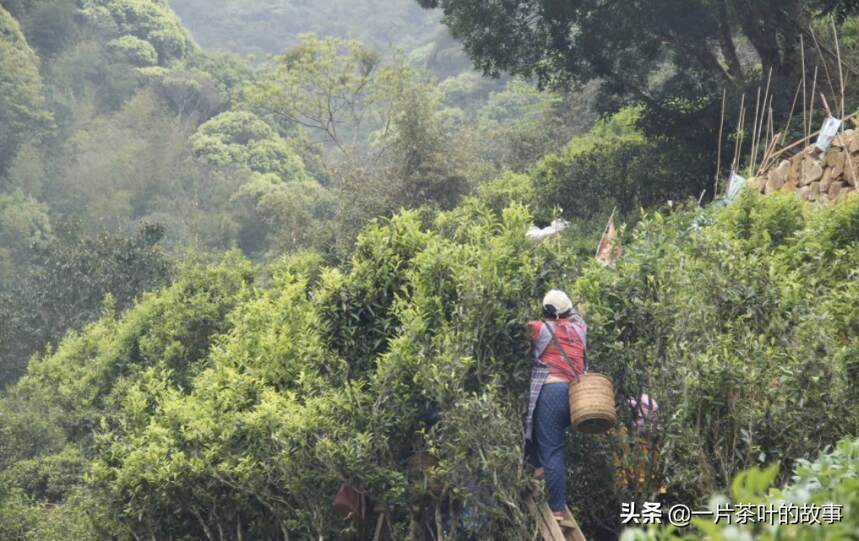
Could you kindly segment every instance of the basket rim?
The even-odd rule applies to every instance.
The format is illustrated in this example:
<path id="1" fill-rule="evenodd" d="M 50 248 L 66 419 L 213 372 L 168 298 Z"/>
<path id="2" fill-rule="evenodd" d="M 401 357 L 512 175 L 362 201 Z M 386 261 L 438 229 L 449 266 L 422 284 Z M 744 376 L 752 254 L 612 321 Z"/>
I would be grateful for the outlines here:
<path id="1" fill-rule="evenodd" d="M 607 376 L 601 373 L 593 372 L 588 372 L 579 376 L 578 381 L 573 382 L 573 385 L 576 385 L 580 383 L 585 379 L 592 379 L 599 378 L 604 380 L 611 384 L 613 384 L 612 380 Z"/>
<path id="2" fill-rule="evenodd" d="M 592 419 L 604 419 L 609 418 L 617 420 L 618 416 L 615 412 L 609 412 L 608 410 L 604 410 L 600 412 L 590 412 L 576 416 L 575 416 L 574 420 L 579 422 Z"/>

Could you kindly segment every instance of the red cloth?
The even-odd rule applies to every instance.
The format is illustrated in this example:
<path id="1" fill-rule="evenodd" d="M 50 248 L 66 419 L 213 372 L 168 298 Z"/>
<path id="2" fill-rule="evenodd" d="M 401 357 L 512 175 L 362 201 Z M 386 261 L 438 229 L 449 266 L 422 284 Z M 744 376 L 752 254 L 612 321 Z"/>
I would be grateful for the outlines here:
<path id="1" fill-rule="evenodd" d="M 554 320 L 554 331 L 557 339 L 567 356 L 573 364 L 572 369 L 553 341 L 550 342 L 541 355 L 541 359 L 549 367 L 549 375 L 563 378 L 570 382 L 575 379 L 571 372 L 575 370 L 575 374 L 582 374 L 584 370 L 584 345 L 577 331 L 574 327 L 575 323 L 567 319 Z M 532 341 L 536 342 L 542 330 L 544 323 L 540 321 L 533 321 L 528 324 L 531 331 Z"/>

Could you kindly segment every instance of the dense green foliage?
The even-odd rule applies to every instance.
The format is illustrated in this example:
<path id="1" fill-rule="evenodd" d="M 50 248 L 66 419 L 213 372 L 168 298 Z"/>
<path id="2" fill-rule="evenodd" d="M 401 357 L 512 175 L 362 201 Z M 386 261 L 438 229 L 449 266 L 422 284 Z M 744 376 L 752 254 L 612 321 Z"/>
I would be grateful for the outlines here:
<path id="1" fill-rule="evenodd" d="M 708 178 L 683 169 L 681 158 L 663 150 L 671 145 L 665 139 L 654 137 L 648 139 L 636 125 L 641 114 L 641 110 L 629 108 L 601 121 L 587 134 L 576 137 L 559 153 L 546 156 L 530 171 L 535 183 L 536 207 L 547 215 L 558 205 L 570 216 L 588 218 L 598 215 L 606 215 L 615 207 L 624 215 L 635 213 L 640 208 L 649 208 L 670 200 L 682 200 L 707 188 Z"/>
<path id="2" fill-rule="evenodd" d="M 14 250 L 3 254 L 5 266 L 0 272 L 4 285 L 0 310 L 0 357 L 5 360 L 0 378 L 2 384 L 12 383 L 25 371 L 28 358 L 48 344 L 56 344 L 68 331 L 79 328 L 102 313 L 104 296 L 110 295 L 111 308 L 120 312 L 131 306 L 140 292 L 165 285 L 170 276 L 170 263 L 158 244 L 165 232 L 161 226 L 145 225 L 131 237 L 103 234 L 96 238 L 86 238 L 72 224 L 64 224 L 55 235 L 46 219 L 32 200 L 0 198 L 0 217 L 4 233 L 22 235 L 7 244 Z M 26 273 L 19 274 L 17 269 L 26 269 Z"/>
<path id="3" fill-rule="evenodd" d="M 809 455 L 823 444 L 834 442 L 841 435 L 855 433 L 855 383 L 857 304 L 857 201 L 834 208 L 808 213 L 793 197 L 759 200 L 747 192 L 741 200 L 715 214 L 713 224 L 698 231 L 682 213 L 667 220 L 658 216 L 640 225 L 635 246 L 627 250 L 609 289 L 603 280 L 581 279 L 576 286 L 582 297 L 595 297 L 589 307 L 595 343 L 610 344 L 606 362 L 617 363 L 622 382 L 656 393 L 672 413 L 665 420 L 662 450 L 663 470 L 675 496 L 688 502 L 727 484 L 737 469 L 754 462 L 784 461 Z"/>
<path id="4" fill-rule="evenodd" d="M 42 128 L 50 118 L 44 108 L 44 100 L 42 94 L 42 83 L 39 71 L 39 60 L 28 45 L 20 29 L 18 22 L 0 5 L 0 176 L 5 171 L 18 146 L 27 135 Z"/>
<path id="5" fill-rule="evenodd" d="M 83 0 L 81 14 L 89 20 L 93 25 L 107 33 L 120 35 L 118 42 L 122 46 L 140 51 L 146 51 L 147 45 L 157 53 L 159 62 L 165 64 L 173 60 L 184 58 L 194 47 L 189 35 L 165 0 L 142 1 L 138 0 Z"/>
<path id="6" fill-rule="evenodd" d="M 661 171 L 659 184 L 675 185 L 684 174 L 698 184 L 695 198 L 707 184 L 704 179 L 714 173 L 719 144 L 716 134 L 721 130 L 722 92 L 727 89 L 726 117 L 729 135 L 737 130 L 731 119 L 738 118 L 744 93 L 747 116 L 772 114 L 776 133 L 785 127 L 794 112 L 813 110 L 809 124 L 816 127 L 823 118 L 822 107 L 797 103 L 794 90 L 801 80 L 812 81 L 818 72 L 827 84 L 816 86 L 842 118 L 859 103 L 859 95 L 838 77 L 842 72 L 854 72 L 852 54 L 842 56 L 832 33 L 836 23 L 843 34 L 855 36 L 854 26 L 859 4 L 851 0 L 697 1 L 604 2 L 597 0 L 532 0 L 521 2 L 484 2 L 473 0 L 416 0 L 421 6 L 443 10 L 442 20 L 462 43 L 470 58 L 485 75 L 497 76 L 510 73 L 537 80 L 541 87 L 569 89 L 573 84 L 592 84 L 600 87 L 596 105 L 601 113 L 615 113 L 629 105 L 644 107 L 637 124 L 648 138 L 645 148 L 614 151 L 598 160 Z M 772 113 L 765 104 L 751 108 L 756 93 L 765 88 L 772 94 Z M 735 143 L 722 138 L 722 156 L 731 155 Z M 607 172 L 597 163 L 584 165 L 593 175 Z M 794 123 L 785 140 L 794 140 L 802 132 Z M 722 160 L 723 174 L 728 172 L 730 160 Z M 818 95 L 802 99 L 819 105 Z M 841 92 L 846 92 L 846 107 L 842 102 Z M 708 200 L 717 196 L 710 188 Z"/>
<path id="7" fill-rule="evenodd" d="M 712 184 L 720 79 L 741 90 L 776 68 L 776 119 L 797 48 L 793 27 L 814 25 L 824 51 L 834 46 L 821 30 L 836 20 L 847 69 L 859 55 L 859 27 L 852 2 L 760 3 L 538 3 L 437 2 L 479 67 L 538 77 L 485 80 L 463 64 L 459 44 L 414 3 L 366 1 L 177 0 L 173 2 L 204 45 L 233 51 L 278 53 L 264 60 L 210 54 L 199 49 L 165 0 L 0 0 L 0 387 L 0 540 L 367 539 L 372 524 L 345 522 L 330 507 L 339 484 L 347 481 L 389 508 L 397 538 L 493 539 L 530 539 L 534 526 L 520 497 L 531 476 L 522 459 L 522 422 L 530 368 L 526 322 L 539 314 L 539 299 L 549 286 L 569 290 L 590 324 L 590 362 L 614 381 L 624 427 L 606 436 L 570 436 L 570 501 L 590 538 L 617 537 L 620 502 L 650 499 L 701 505 L 745 468 L 779 462 L 783 473 L 798 463 L 795 498 L 845 497 L 849 483 L 813 493 L 805 459 L 859 429 L 859 198 L 811 209 L 790 198 L 744 195 L 730 205 L 704 210 L 690 203 Z M 613 269 L 591 261 L 607 216 L 616 207 L 624 255 Z M 661 403 L 658 430 L 635 435 L 626 401 L 646 391 Z M 525 230 L 559 217 L 573 222 L 559 238 L 540 244 L 526 240 Z M 819 459 L 835 476 L 850 468 L 851 450 L 844 443 L 839 454 Z M 739 477 L 746 485 L 786 482 L 774 469 Z M 829 56 L 809 57 L 807 68 L 833 71 Z M 435 464 L 424 471 L 409 466 L 417 456 Z M 671 538 L 668 530 L 629 534 Z M 848 109 L 859 96 L 848 86 Z"/>
<path id="8" fill-rule="evenodd" d="M 498 74 L 503 71 L 538 77 L 543 84 L 563 84 L 570 80 L 601 80 L 611 94 L 625 94 L 648 100 L 655 89 L 658 97 L 666 89 L 671 96 L 717 78 L 731 85 L 740 85 L 757 66 L 738 43 L 745 42 L 758 58 L 765 71 L 772 67 L 779 78 L 798 73 L 799 33 L 805 31 L 813 17 L 837 11 L 842 18 L 856 13 L 856 2 L 836 0 L 806 0 L 747 2 L 730 0 L 723 2 L 692 1 L 679 4 L 671 0 L 642 3 L 620 2 L 609 4 L 593 0 L 571 3 L 558 0 L 511 3 L 489 3 L 472 0 L 417 0 L 421 6 L 444 10 L 443 20 L 463 42 L 466 50 L 478 67 L 488 74 Z"/>
<path id="9" fill-rule="evenodd" d="M 146 223 L 162 226 L 164 257 L 180 257 L 189 249 L 214 256 L 235 245 L 253 259 L 273 259 L 285 253 L 314 247 L 330 260 L 348 257 L 357 232 L 374 217 L 425 204 L 451 208 L 473 185 L 512 165 L 523 170 L 543 152 L 561 147 L 551 134 L 567 139 L 570 133 L 587 127 L 589 120 L 565 118 L 537 137 L 538 126 L 525 108 L 507 116 L 507 124 L 523 123 L 534 142 L 527 154 L 509 158 L 503 153 L 484 166 L 483 157 L 515 143 L 519 134 L 481 118 L 482 103 L 473 99 L 477 81 L 446 91 L 400 55 L 383 54 L 355 41 L 307 36 L 269 65 L 254 67 L 241 58 L 207 55 L 197 48 L 166 3 L 151 1 L 4 0 L 0 9 L 2 57 L 0 111 L 0 253 L 4 254 L 0 292 L 4 321 L 33 322 L 6 326 L 3 331 L 2 382 L 15 380 L 32 352 L 53 344 L 69 328 L 79 326 L 96 313 L 111 280 L 122 281 L 125 275 L 93 281 L 103 289 L 79 288 L 88 295 L 87 308 L 61 316 L 69 324 L 37 324 L 28 307 L 33 300 L 22 285 L 28 277 L 43 273 L 34 251 L 48 247 L 58 253 L 69 253 L 105 234 L 131 242 Z M 554 110 L 540 109 L 562 98 L 541 95 L 520 81 L 510 91 L 528 95 L 530 106 L 549 118 Z M 298 113 L 332 114 L 332 123 L 315 125 Z M 120 310 L 143 289 L 121 295 Z M 321 100 L 328 92 L 338 96 L 330 110 Z M 144 289 L 161 282 L 132 280 L 128 283 Z M 74 281 L 65 281 L 69 298 L 78 294 Z M 75 303 L 59 303 L 53 311 L 74 310 Z M 415 5 L 409 10 L 424 17 Z M 65 231 L 74 222 L 77 231 Z"/>
<path id="10" fill-rule="evenodd" d="M 252 113 L 241 111 L 230 111 L 222 114 L 201 125 L 190 141 L 194 153 L 197 157 L 210 164 L 222 167 L 246 167 L 258 173 L 269 173 L 277 175 L 283 182 L 294 181 L 300 182 L 309 180 L 302 158 L 285 140 L 277 135 L 271 127 Z"/>
<path id="11" fill-rule="evenodd" d="M 660 429 L 646 440 L 660 450 L 645 481 L 620 483 L 617 457 L 624 444 L 636 449 L 645 441 L 623 436 L 570 436 L 570 491 L 590 495 L 578 510 L 587 532 L 617 531 L 619 502 L 654 497 L 661 487 L 668 501 L 701 503 L 745 467 L 776 461 L 788 465 L 855 431 L 859 308 L 859 198 L 829 208 L 807 209 L 791 198 L 760 198 L 749 193 L 734 205 L 715 211 L 690 210 L 647 216 L 637 227 L 616 270 L 581 262 L 571 237 L 536 246 L 524 238 L 531 216 L 517 204 L 497 214 L 478 198 L 437 216 L 408 212 L 363 231 L 348 266 L 326 267 L 316 255 L 297 255 L 257 270 L 234 254 L 216 267 L 187 269 L 172 287 L 146 298 L 118 320 L 112 313 L 63 341 L 57 351 L 32 363 L 27 376 L 3 400 L 2 432 L 9 435 L 2 457 L 9 529 L 16 516 L 38 517 L 29 534 L 69 520 L 62 530 L 100 537 L 205 538 L 217 531 L 239 531 L 247 538 L 365 538 L 367 531 L 335 517 L 329 504 L 340 482 L 349 481 L 391 507 L 400 537 L 435 527 L 435 509 L 475 510 L 486 520 L 457 526 L 477 529 L 478 538 L 522 539 L 532 526 L 518 498 L 528 474 L 522 463 L 521 424 L 529 367 L 525 322 L 536 314 L 539 295 L 551 285 L 570 289 L 591 325 L 591 365 L 614 379 L 620 404 L 646 390 L 661 402 Z M 407 459 L 417 451 L 433 454 L 439 464 L 416 478 L 406 467 Z M 434 410 L 442 420 L 434 425 L 428 419 Z M 30 427 L 30 414 L 42 420 Z"/>
<path id="12" fill-rule="evenodd" d="M 99 315 L 102 296 L 109 293 L 117 310 L 122 311 L 132 305 L 140 291 L 156 288 L 167 282 L 170 272 L 170 265 L 158 245 L 164 234 L 163 228 L 156 225 L 145 225 L 131 238 L 103 235 L 94 239 L 75 237 L 73 229 L 67 228 L 51 242 L 34 250 L 35 268 L 23 287 L 27 292 L 28 306 L 39 306 L 40 326 L 46 334 L 42 342 L 57 342 L 70 329 L 80 328 L 88 321 Z M 73 291 L 68 288 L 69 281 L 76 285 Z"/>
<path id="13" fill-rule="evenodd" d="M 704 534 L 709 539 L 720 541 L 731 539 L 758 539 L 765 541 L 788 539 L 800 540 L 849 538 L 855 532 L 859 518 L 859 481 L 856 470 L 859 465 L 859 440 L 843 439 L 831 452 L 822 452 L 815 461 L 803 459 L 798 461 L 790 484 L 782 490 L 771 486 L 779 468 L 753 469 L 739 473 L 731 485 L 731 498 L 714 498 L 709 509 L 715 510 L 714 505 L 734 503 L 773 506 L 777 511 L 782 506 L 794 506 L 813 505 L 819 508 L 834 504 L 840 507 L 840 518 L 826 518 L 823 513 L 818 514 L 816 521 L 806 519 L 796 524 L 784 525 L 752 524 L 757 520 L 738 525 L 730 525 L 723 519 L 717 526 L 712 520 L 694 519 L 695 530 L 681 533 L 667 529 L 644 532 L 640 530 L 629 530 L 621 537 L 625 541 L 641 540 L 698 539 Z"/>

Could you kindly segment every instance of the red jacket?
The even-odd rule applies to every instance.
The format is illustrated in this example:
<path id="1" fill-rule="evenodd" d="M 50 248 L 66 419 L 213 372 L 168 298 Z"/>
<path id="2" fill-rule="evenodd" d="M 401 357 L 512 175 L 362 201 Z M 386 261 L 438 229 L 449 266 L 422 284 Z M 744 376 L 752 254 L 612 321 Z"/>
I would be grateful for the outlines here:
<path id="1" fill-rule="evenodd" d="M 578 375 L 584 373 L 585 367 L 585 353 L 586 327 L 583 322 L 570 319 L 559 319 L 551 322 L 554 334 L 573 366 L 564 358 L 554 341 L 549 340 L 539 357 L 549 367 L 549 375 L 565 378 L 571 382 L 574 378 L 574 374 Z M 531 321 L 529 325 L 535 347 L 541 347 L 541 342 L 546 344 L 546 335 L 543 321 Z"/>

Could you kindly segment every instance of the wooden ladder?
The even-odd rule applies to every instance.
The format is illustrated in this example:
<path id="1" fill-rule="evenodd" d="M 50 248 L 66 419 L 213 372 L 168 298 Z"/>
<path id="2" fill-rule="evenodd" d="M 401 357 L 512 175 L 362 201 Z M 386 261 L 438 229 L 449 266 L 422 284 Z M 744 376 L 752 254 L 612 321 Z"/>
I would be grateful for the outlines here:
<path id="1" fill-rule="evenodd" d="M 373 541 L 391 541 L 391 527 L 387 509 L 383 505 L 377 504 L 372 511 L 378 513 L 378 516 L 374 530 L 374 534 Z"/>
<path id="2" fill-rule="evenodd" d="M 542 536 L 543 541 L 587 541 L 570 510 L 566 505 L 565 507 L 563 520 L 559 521 L 554 517 L 548 503 L 538 504 L 532 495 L 527 495 L 527 504 L 531 513 L 536 519 L 538 531 Z"/>
<path id="3" fill-rule="evenodd" d="M 526 499 L 529 510 L 535 518 L 537 525 L 538 531 L 544 541 L 587 541 L 569 508 L 565 505 L 564 519 L 559 521 L 554 517 L 548 503 L 538 504 L 531 493 Z M 373 537 L 373 541 L 387 541 L 391 539 L 390 525 L 387 512 L 384 508 L 378 505 L 374 511 L 378 513 L 378 517 Z"/>

